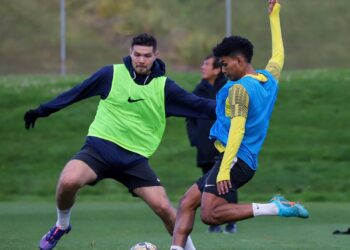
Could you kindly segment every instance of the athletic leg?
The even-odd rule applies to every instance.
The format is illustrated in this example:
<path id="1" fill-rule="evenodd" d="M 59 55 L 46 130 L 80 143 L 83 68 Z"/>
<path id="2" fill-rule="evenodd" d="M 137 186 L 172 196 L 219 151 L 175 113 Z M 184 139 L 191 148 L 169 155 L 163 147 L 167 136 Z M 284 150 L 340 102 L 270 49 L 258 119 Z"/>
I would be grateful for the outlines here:
<path id="1" fill-rule="evenodd" d="M 133 190 L 133 192 L 144 200 L 148 205 L 162 220 L 166 228 L 170 235 L 172 235 L 176 217 L 176 210 L 171 204 L 166 194 L 165 189 L 161 186 L 153 186 L 149 187 L 140 187 Z"/>
<path id="2" fill-rule="evenodd" d="M 76 194 L 80 188 L 81 188 L 85 185 L 94 181 L 97 179 L 97 175 L 87 164 L 80 160 L 75 160 L 75 159 L 68 162 L 62 171 L 59 179 L 56 192 L 57 212 L 57 220 L 56 225 L 51 228 L 48 233 L 43 236 L 39 243 L 39 248 L 42 250 L 50 250 L 54 248 L 63 235 L 68 233 L 71 229 L 70 222 L 70 210 L 74 203 Z"/>
<path id="3" fill-rule="evenodd" d="M 207 163 L 199 165 L 202 169 L 203 175 L 207 174 L 214 166 L 215 164 L 215 162 L 207 162 Z M 223 231 L 221 227 L 221 225 L 209 225 L 208 230 L 209 233 L 222 233 Z"/>
<path id="4" fill-rule="evenodd" d="M 210 225 L 212 224 L 217 225 L 225 223 L 247 219 L 256 216 L 278 215 L 284 217 L 295 217 L 308 218 L 308 211 L 301 205 L 287 200 L 280 196 L 275 196 L 269 203 L 261 204 L 254 203 L 250 204 L 236 204 L 237 190 L 246 183 L 253 177 L 254 173 L 242 160 L 238 159 L 238 161 L 232 166 L 230 174 L 232 188 L 228 193 L 221 195 L 218 194 L 216 184 L 216 179 L 219 168 L 217 164 L 210 173 L 207 179 L 206 187 L 203 193 L 201 203 L 201 218 L 203 222 Z"/>
<path id="5" fill-rule="evenodd" d="M 74 160 L 69 161 L 61 173 L 58 183 L 56 191 L 56 200 L 58 209 L 63 210 L 69 209 L 73 206 L 75 199 L 76 194 L 78 190 L 87 184 L 92 182 L 96 180 L 97 174 L 84 162 L 80 160 L 72 159 Z"/>
<path id="6" fill-rule="evenodd" d="M 237 204 L 237 195 L 238 189 L 249 181 L 254 176 L 254 171 L 240 159 L 237 159 L 235 163 L 231 168 L 230 176 L 232 187 L 229 192 L 223 195 L 219 195 L 217 191 L 216 181 L 219 168 L 221 164 L 222 158 L 219 159 L 206 180 L 206 183 L 201 202 L 201 218 L 204 223 L 211 225 L 217 225 L 252 217 L 253 215 L 251 204 Z"/>
<path id="7" fill-rule="evenodd" d="M 198 188 L 197 184 L 193 184 L 188 190 L 182 198 L 179 204 L 178 211 L 176 217 L 176 221 L 172 241 L 172 247 L 177 246 L 184 247 L 186 243 L 187 238 L 192 231 L 195 219 L 196 209 L 200 206 L 201 196 L 202 194 Z"/>
<path id="8" fill-rule="evenodd" d="M 226 200 L 218 196 L 211 193 L 204 192 L 202 197 L 201 206 L 201 218 L 204 223 L 209 224 L 221 224 L 226 223 L 232 221 L 237 221 L 246 219 L 258 216 L 272 216 L 291 217 L 308 218 L 309 214 L 307 210 L 300 204 L 286 200 L 283 196 L 274 196 L 269 203 L 257 204 L 259 203 L 245 204 L 238 204 L 230 203 Z"/>
<path id="9" fill-rule="evenodd" d="M 140 187 L 133 190 L 134 193 L 142 198 L 150 207 L 162 220 L 166 228 L 170 235 L 173 235 L 173 233 L 176 217 L 176 210 L 171 204 L 166 194 L 165 189 L 161 186 L 152 186 L 150 187 Z M 188 237 L 186 243 L 185 250 L 196 250 L 190 237 Z"/>
<path id="10" fill-rule="evenodd" d="M 252 204 L 238 204 L 230 203 L 226 200 L 220 197 L 210 193 L 204 192 L 202 197 L 201 206 L 201 218 L 204 223 L 211 225 L 218 225 L 233 221 L 237 221 L 253 217 L 253 213 Z"/>

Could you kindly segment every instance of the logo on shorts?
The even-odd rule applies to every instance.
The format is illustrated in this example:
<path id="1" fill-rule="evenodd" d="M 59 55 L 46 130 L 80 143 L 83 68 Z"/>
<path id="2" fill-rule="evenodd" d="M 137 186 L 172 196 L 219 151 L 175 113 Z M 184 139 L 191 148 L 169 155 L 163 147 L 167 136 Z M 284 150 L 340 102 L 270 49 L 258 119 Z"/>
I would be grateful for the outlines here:
<path id="1" fill-rule="evenodd" d="M 205 187 L 209 187 L 216 186 L 215 184 L 205 184 Z"/>
<path id="2" fill-rule="evenodd" d="M 161 179 L 157 178 L 157 182 L 160 182 L 160 180 Z"/>

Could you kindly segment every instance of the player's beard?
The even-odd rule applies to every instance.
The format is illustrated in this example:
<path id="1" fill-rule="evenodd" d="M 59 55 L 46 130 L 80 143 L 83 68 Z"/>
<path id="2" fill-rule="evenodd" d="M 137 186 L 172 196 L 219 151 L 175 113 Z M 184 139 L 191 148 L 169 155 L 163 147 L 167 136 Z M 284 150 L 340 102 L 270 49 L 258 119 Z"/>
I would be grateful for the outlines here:
<path id="1" fill-rule="evenodd" d="M 150 68 L 146 66 L 136 66 L 135 68 L 135 72 L 138 74 L 149 74 L 150 72 Z"/>

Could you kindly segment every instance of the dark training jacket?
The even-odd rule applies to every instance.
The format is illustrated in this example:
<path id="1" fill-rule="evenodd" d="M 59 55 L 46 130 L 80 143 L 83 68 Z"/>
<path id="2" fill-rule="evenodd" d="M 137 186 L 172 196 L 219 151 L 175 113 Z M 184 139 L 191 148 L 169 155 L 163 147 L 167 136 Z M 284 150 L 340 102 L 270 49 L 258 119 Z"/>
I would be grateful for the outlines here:
<path id="1" fill-rule="evenodd" d="M 103 99 L 107 98 L 111 88 L 113 77 L 113 65 L 109 65 L 100 69 L 80 84 L 61 94 L 47 103 L 41 104 L 38 110 L 42 116 L 47 116 L 69 105 L 84 99 L 94 96 L 99 96 Z M 165 83 L 165 112 L 167 117 L 171 116 L 186 117 L 193 117 L 205 119 L 215 119 L 215 101 L 198 97 L 195 95 L 186 91 L 168 77 Z M 157 58 L 151 69 L 150 75 L 142 75 L 136 74 L 133 68 L 130 55 L 122 59 L 135 83 L 141 85 L 147 85 L 154 77 L 163 76 L 165 75 L 165 65 L 163 61 Z M 130 97 L 126 95 L 125 98 Z"/>
<path id="2" fill-rule="evenodd" d="M 209 132 L 211 128 L 215 121 L 215 119 L 210 120 L 206 119 L 194 118 L 187 118 L 186 123 L 187 131 L 191 146 L 196 147 L 197 151 L 197 166 L 209 164 L 214 164 L 215 160 L 215 156 L 219 154 L 214 145 L 214 141 L 209 139 Z M 206 98 L 215 99 L 217 93 L 221 88 L 228 81 L 223 74 L 220 74 L 216 80 L 213 87 L 208 81 L 202 79 L 200 83 L 196 87 L 193 92 L 197 96 Z"/>

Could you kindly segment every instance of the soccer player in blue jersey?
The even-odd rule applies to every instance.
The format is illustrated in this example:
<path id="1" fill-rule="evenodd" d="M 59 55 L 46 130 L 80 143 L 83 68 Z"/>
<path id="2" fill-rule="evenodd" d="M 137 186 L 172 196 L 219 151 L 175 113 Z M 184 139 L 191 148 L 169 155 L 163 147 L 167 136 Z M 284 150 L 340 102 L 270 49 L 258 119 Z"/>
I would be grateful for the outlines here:
<path id="1" fill-rule="evenodd" d="M 149 34 L 142 34 L 133 38 L 130 50 L 130 55 L 124 58 L 122 63 L 103 67 L 82 83 L 65 92 L 47 103 L 42 104 L 36 109 L 29 110 L 24 117 L 26 129 L 33 128 L 38 117 L 45 117 L 83 99 L 93 96 L 100 96 L 101 98 L 94 121 L 90 125 L 85 144 L 81 149 L 65 166 L 60 176 L 56 190 L 57 220 L 54 226 L 41 239 L 39 245 L 40 249 L 45 250 L 53 249 L 64 234 L 69 233 L 71 229 L 70 220 L 71 209 L 74 204 L 76 195 L 80 189 L 87 185 L 94 185 L 103 179 L 110 178 L 120 182 L 129 189 L 132 194 L 139 197 L 146 202 L 149 206 L 162 220 L 168 232 L 172 234 L 176 216 L 176 211 L 172 206 L 159 180 L 149 164 L 148 159 L 155 152 L 162 138 L 166 123 L 166 117 L 171 116 L 192 117 L 208 119 L 215 119 L 215 101 L 199 97 L 187 92 L 165 75 L 165 63 L 157 57 L 157 40 Z M 192 250 L 196 249 L 189 238 L 185 249 Z"/>
<path id="2" fill-rule="evenodd" d="M 217 161 L 213 169 L 205 176 L 200 179 L 189 189 L 181 200 L 178 210 L 172 243 L 171 250 L 183 250 L 187 238 L 193 227 L 196 209 L 201 205 L 201 218 L 204 223 L 211 225 L 218 225 L 232 221 L 237 221 L 258 216 L 277 215 L 285 217 L 296 217 L 305 218 L 309 216 L 308 211 L 300 204 L 288 201 L 283 196 L 274 196 L 269 203 L 261 204 L 254 203 L 250 204 L 238 204 L 234 202 L 237 194 L 237 190 L 252 178 L 258 166 L 258 155 L 266 135 L 271 115 L 278 91 L 278 81 L 284 62 L 284 52 L 279 19 L 280 4 L 275 0 L 269 0 L 269 8 L 272 37 L 272 57 L 264 70 L 255 70 L 251 64 L 253 53 L 253 46 L 248 39 L 237 36 L 226 37 L 213 50 L 214 55 L 220 58 L 223 72 L 231 80 L 216 94 L 217 105 L 216 109 L 217 119 L 210 131 L 210 137 L 216 140 L 215 145 L 222 157 Z"/>
<path id="3" fill-rule="evenodd" d="M 202 169 L 203 175 L 210 171 L 210 169 L 215 165 L 215 159 L 218 157 L 219 153 L 215 147 L 213 141 L 208 136 L 210 130 L 215 121 L 215 120 L 192 118 L 186 118 L 186 124 L 187 132 L 191 146 L 196 147 L 197 155 L 197 166 Z M 215 99 L 218 92 L 228 80 L 222 72 L 219 58 L 210 55 L 206 57 L 201 66 L 201 72 L 202 78 L 199 84 L 198 83 L 193 92 L 195 95 L 211 99 Z M 209 226 L 208 231 L 210 233 L 219 233 L 223 232 L 228 233 L 235 233 L 237 230 L 237 226 L 235 222 L 227 223 L 223 230 L 220 225 L 213 225 Z"/>

